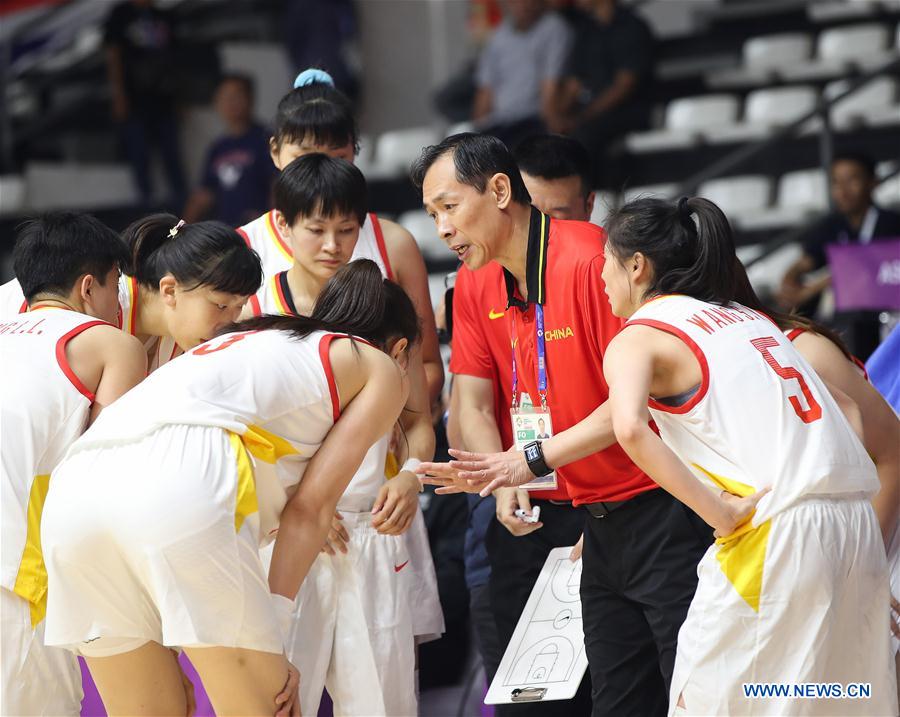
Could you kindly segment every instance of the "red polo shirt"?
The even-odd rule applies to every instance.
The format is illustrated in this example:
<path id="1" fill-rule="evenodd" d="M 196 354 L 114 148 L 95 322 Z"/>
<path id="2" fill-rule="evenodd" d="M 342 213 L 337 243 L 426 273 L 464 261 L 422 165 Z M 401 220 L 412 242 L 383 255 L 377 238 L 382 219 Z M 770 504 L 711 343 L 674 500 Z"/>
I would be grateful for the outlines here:
<path id="1" fill-rule="evenodd" d="M 506 296 L 509 303 L 507 317 L 514 340 L 520 387 L 531 395 L 534 405 L 539 405 L 535 304 L 543 305 L 548 384 L 547 400 L 555 433 L 559 433 L 582 420 L 608 399 L 608 388 L 602 372 L 603 355 L 606 347 L 624 323 L 613 315 L 601 279 L 605 233 L 601 228 L 587 222 L 554 220 L 533 208 L 529 235 L 526 268 L 528 301 L 522 301 L 513 275 L 503 269 Z M 620 501 L 659 487 L 631 461 L 622 448 L 616 445 L 558 469 L 557 476 L 564 482 L 575 505 L 600 501 Z"/>
<path id="2" fill-rule="evenodd" d="M 474 272 L 462 265 L 457 273 L 452 302 L 453 330 L 450 373 L 490 380 L 493 388 L 494 412 L 504 449 L 511 447 L 514 441 L 509 416 L 512 388 L 511 359 L 511 341 L 502 268 L 499 264 L 492 263 Z"/>

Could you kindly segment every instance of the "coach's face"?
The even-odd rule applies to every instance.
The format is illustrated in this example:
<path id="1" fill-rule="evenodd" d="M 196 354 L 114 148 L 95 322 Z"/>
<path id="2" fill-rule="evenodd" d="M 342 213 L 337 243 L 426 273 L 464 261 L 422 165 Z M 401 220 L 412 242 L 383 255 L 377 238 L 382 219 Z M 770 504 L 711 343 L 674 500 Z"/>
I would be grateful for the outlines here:
<path id="1" fill-rule="evenodd" d="M 448 153 L 436 160 L 425 174 L 422 188 L 424 208 L 435 222 L 440 239 L 472 270 L 482 267 L 495 258 L 496 248 L 506 228 L 503 211 L 511 201 L 509 179 L 503 174 L 494 175 L 488 182 L 484 192 L 479 192 L 476 188 L 458 181 L 452 155 Z"/>

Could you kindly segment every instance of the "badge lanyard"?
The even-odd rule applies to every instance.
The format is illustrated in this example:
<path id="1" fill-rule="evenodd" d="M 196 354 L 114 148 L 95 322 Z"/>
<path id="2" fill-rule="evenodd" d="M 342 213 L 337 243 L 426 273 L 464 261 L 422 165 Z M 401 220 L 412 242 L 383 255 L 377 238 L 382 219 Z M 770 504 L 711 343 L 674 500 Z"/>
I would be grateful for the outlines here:
<path id="1" fill-rule="evenodd" d="M 537 355 L 538 363 L 538 386 L 542 410 L 547 412 L 547 393 L 548 383 L 546 361 L 546 354 L 544 330 L 544 314 L 542 305 L 535 303 Z M 517 366 L 515 345 L 512 345 L 512 407 L 516 409 L 519 403 Z"/>

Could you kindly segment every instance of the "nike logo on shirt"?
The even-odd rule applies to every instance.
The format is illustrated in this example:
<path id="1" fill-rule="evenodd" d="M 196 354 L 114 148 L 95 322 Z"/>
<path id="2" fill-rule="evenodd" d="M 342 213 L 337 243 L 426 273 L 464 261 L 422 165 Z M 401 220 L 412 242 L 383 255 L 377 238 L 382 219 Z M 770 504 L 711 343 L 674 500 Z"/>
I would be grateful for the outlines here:
<path id="1" fill-rule="evenodd" d="M 408 564 L 409 560 L 408 560 L 403 563 L 399 565 L 400 566 L 396 565 L 394 567 L 395 572 L 399 572 Z"/>
<path id="2" fill-rule="evenodd" d="M 492 308 L 489 312 L 489 319 L 494 320 L 498 319 L 504 316 L 506 312 L 495 312 Z"/>

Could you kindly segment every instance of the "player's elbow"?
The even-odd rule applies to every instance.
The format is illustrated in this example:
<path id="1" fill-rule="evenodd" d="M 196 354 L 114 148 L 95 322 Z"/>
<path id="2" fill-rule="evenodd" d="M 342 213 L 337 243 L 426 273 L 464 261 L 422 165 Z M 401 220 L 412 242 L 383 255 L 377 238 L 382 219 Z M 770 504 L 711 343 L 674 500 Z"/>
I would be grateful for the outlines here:
<path id="1" fill-rule="evenodd" d="M 638 416 L 616 416 L 614 415 L 612 419 L 612 427 L 616 440 L 623 448 L 627 449 L 638 444 L 644 435 L 649 429 L 648 424 Z"/>

